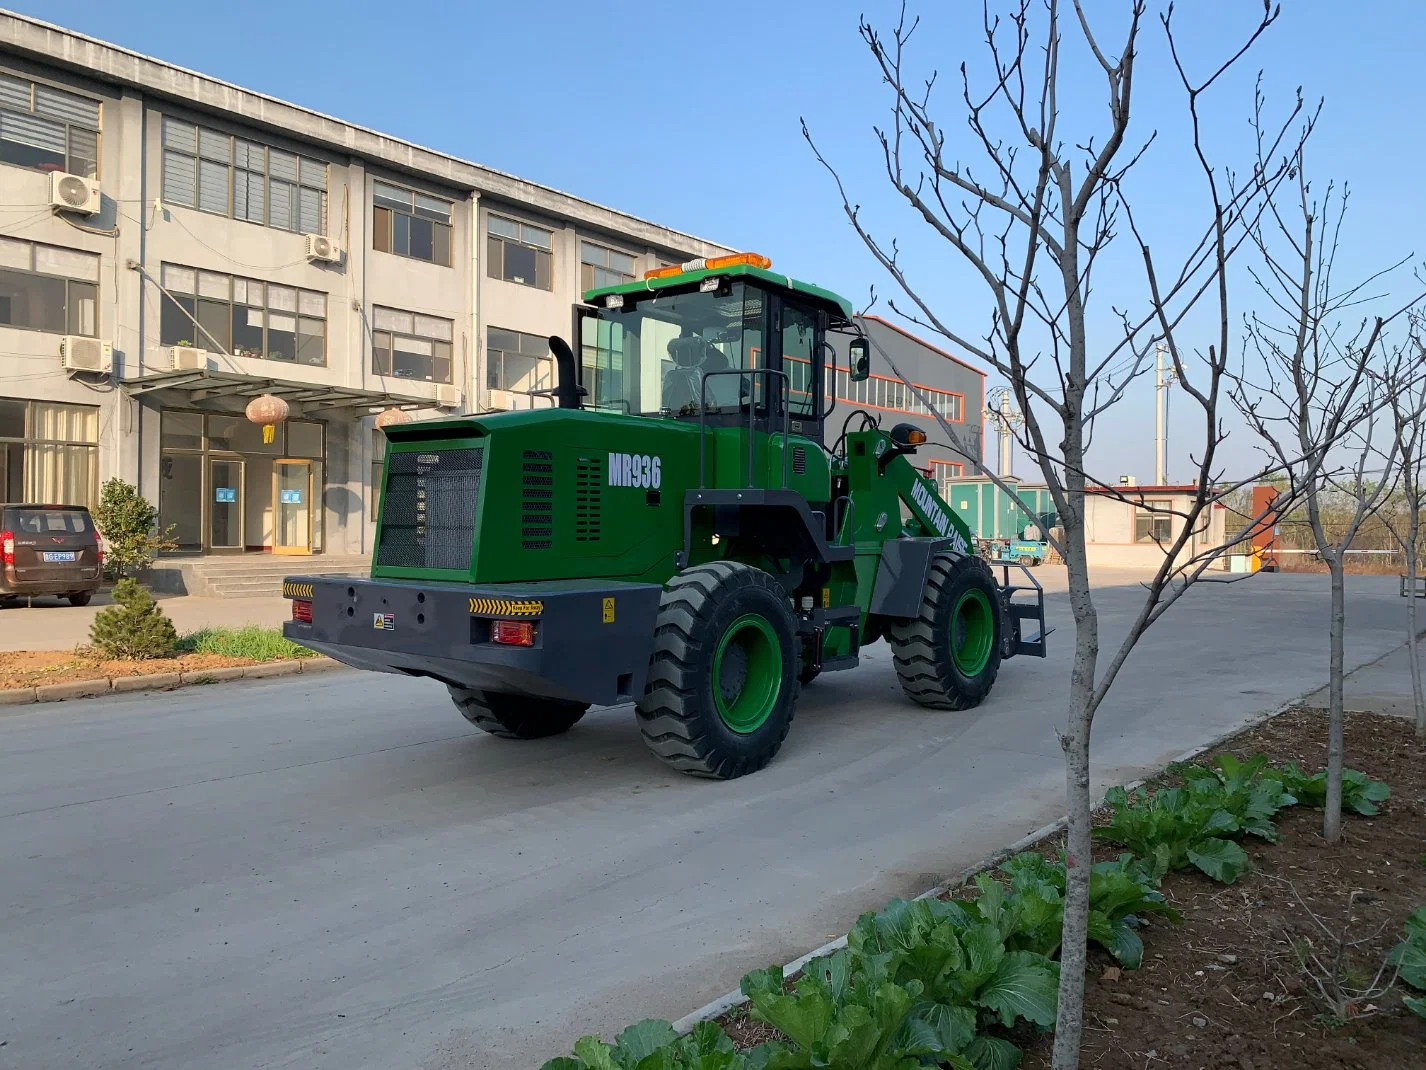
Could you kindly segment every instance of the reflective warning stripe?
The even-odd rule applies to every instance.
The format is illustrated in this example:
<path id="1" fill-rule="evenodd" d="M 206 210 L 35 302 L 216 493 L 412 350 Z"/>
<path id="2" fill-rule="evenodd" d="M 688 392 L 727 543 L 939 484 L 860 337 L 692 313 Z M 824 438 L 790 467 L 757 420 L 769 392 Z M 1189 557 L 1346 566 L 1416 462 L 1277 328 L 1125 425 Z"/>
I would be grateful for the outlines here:
<path id="1" fill-rule="evenodd" d="M 473 615 L 499 616 L 503 617 L 516 616 L 538 616 L 543 613 L 544 602 L 536 600 L 519 600 L 484 598 L 469 598 L 469 613 Z"/>
<path id="2" fill-rule="evenodd" d="M 292 598 L 313 598 L 313 584 L 309 583 L 284 582 L 282 586 L 282 591 L 283 597 Z"/>

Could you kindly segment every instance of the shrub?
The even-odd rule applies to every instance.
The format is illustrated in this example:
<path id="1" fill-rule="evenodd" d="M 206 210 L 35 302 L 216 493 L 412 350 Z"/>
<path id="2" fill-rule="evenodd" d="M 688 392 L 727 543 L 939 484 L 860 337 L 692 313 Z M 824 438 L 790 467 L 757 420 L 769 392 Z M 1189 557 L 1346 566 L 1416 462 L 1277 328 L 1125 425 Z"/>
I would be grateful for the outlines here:
<path id="1" fill-rule="evenodd" d="M 1359 770 L 1345 769 L 1343 773 L 1342 794 L 1342 808 L 1363 816 L 1376 816 L 1380 811 L 1377 804 L 1386 800 L 1390 795 L 1390 788 L 1383 782 L 1372 779 Z M 1281 767 L 1285 788 L 1304 805 L 1320 808 L 1326 805 L 1326 770 L 1309 775 L 1293 762 Z"/>
<path id="2" fill-rule="evenodd" d="M 114 585 L 113 596 L 116 604 L 99 611 L 91 625 L 90 636 L 92 644 L 107 657 L 140 660 L 165 657 L 173 653 L 177 640 L 175 627 L 158 606 L 148 591 L 132 579 L 121 579 Z"/>
<path id="3" fill-rule="evenodd" d="M 112 578 L 121 578 L 135 574 L 150 565 L 160 551 L 172 549 L 177 545 L 172 539 L 173 527 L 158 531 L 157 526 L 157 509 L 137 492 L 134 486 L 118 478 L 112 478 L 103 485 L 100 503 L 92 515 L 105 542 L 105 570 Z"/>
<path id="4" fill-rule="evenodd" d="M 178 641 L 177 648 L 180 653 L 192 653 L 209 654 L 260 661 L 282 660 L 315 656 L 315 652 L 292 642 L 284 637 L 278 629 L 251 625 L 237 628 L 206 628 L 187 634 Z"/>

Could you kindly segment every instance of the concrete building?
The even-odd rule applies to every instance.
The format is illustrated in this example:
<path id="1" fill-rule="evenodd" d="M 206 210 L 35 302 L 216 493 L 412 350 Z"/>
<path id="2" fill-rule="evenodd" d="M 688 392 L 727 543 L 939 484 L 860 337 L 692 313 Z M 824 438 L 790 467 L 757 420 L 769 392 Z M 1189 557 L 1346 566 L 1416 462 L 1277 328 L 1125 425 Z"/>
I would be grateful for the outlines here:
<path id="1" fill-rule="evenodd" d="M 139 486 L 186 552 L 369 553 L 384 443 L 374 418 L 388 408 L 420 416 L 526 407 L 554 377 L 545 337 L 571 331 L 572 309 L 584 289 L 634 278 L 649 268 L 730 251 L 714 243 L 24 16 L 0 11 L 0 499 L 94 503 L 101 481 L 117 475 Z M 866 323 L 915 381 L 928 383 L 979 454 L 984 375 L 882 320 Z M 839 383 L 838 395 L 914 421 L 919 407 L 883 369 L 866 384 Z M 243 416 L 247 403 L 266 394 L 284 399 L 290 413 L 270 437 Z M 948 472 L 966 460 L 933 448 L 926 460 Z M 944 437 L 923 418 L 933 442 Z"/>
<path id="2" fill-rule="evenodd" d="M 572 307 L 584 287 L 627 279 L 655 266 L 727 251 L 724 247 L 23 16 L 0 12 L 0 487 L 3 499 L 93 502 L 100 481 L 116 474 L 140 486 L 189 551 L 366 552 L 370 547 L 374 473 L 382 446 L 373 415 L 392 406 L 424 416 L 530 405 L 526 391 L 551 385 L 547 335 L 570 332 Z M 270 442 L 242 416 L 246 403 L 263 393 L 283 397 L 291 411 Z M 61 192 L 79 211 L 52 207 Z"/>

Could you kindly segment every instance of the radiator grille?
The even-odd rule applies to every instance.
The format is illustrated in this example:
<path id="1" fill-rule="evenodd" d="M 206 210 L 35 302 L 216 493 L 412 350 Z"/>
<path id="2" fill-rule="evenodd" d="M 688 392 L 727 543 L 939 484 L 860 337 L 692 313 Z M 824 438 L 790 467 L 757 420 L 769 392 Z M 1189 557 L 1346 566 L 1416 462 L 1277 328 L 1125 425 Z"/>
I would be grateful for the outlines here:
<path id="1" fill-rule="evenodd" d="M 550 549 L 553 545 L 553 519 L 554 467 L 552 454 L 548 451 L 525 450 L 522 457 L 521 510 L 521 522 L 522 548 L 529 550 Z"/>
<path id="2" fill-rule="evenodd" d="M 381 535 L 376 554 L 377 567 L 469 570 L 473 546 L 475 514 L 482 471 L 483 447 L 426 452 L 392 452 L 386 462 L 386 486 L 383 494 Z"/>
<path id="3" fill-rule="evenodd" d="M 603 458 L 592 458 L 580 457 L 576 469 L 576 490 L 575 535 L 576 541 L 599 541 L 601 537 L 603 474 Z"/>

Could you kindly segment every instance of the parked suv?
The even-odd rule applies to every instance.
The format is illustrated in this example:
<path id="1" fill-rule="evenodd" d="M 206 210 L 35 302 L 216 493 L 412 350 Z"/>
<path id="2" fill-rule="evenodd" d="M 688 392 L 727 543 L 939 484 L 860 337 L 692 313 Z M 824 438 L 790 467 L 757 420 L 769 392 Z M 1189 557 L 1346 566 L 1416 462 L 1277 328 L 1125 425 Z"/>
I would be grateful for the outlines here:
<path id="1" fill-rule="evenodd" d="M 102 543 L 87 508 L 79 506 L 19 504 L 0 504 L 0 601 L 35 595 L 56 595 L 67 598 L 75 607 L 87 604 L 101 583 L 103 554 Z"/>

